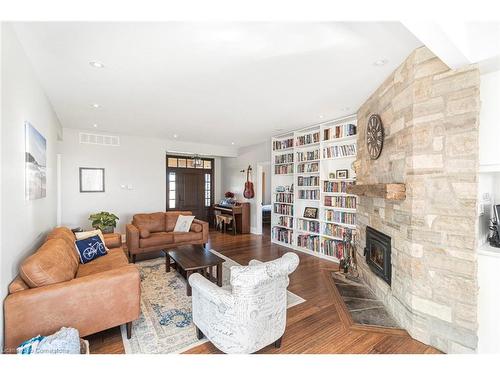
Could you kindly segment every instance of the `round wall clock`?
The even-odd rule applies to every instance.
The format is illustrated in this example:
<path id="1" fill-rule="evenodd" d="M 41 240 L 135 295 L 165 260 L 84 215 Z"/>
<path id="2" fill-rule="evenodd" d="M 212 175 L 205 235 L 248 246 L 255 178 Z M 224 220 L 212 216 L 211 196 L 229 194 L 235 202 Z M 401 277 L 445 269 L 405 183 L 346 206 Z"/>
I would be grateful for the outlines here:
<path id="1" fill-rule="evenodd" d="M 366 138 L 366 142 L 369 155 L 372 160 L 376 160 L 380 155 L 383 147 L 384 135 L 384 131 L 382 122 L 379 115 L 374 114 L 369 117 L 367 127 Z"/>

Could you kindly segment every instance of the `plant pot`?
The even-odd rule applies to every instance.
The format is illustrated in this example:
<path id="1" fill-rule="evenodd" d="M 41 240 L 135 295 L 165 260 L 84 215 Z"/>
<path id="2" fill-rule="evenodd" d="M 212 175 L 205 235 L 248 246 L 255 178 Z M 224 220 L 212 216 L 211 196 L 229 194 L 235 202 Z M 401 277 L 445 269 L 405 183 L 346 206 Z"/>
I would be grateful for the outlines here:
<path id="1" fill-rule="evenodd" d="M 114 233 L 114 227 L 112 226 L 109 226 L 101 228 L 101 232 L 104 234 Z"/>

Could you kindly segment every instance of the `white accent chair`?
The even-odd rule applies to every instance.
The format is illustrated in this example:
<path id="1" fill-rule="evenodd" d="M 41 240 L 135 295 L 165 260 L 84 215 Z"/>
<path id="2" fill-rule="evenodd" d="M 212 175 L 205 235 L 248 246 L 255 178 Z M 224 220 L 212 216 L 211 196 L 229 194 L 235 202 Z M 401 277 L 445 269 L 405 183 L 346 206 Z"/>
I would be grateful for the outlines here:
<path id="1" fill-rule="evenodd" d="M 189 282 L 192 288 L 192 305 L 193 321 L 197 329 L 198 338 L 205 336 L 220 350 L 225 353 L 253 353 L 273 343 L 280 348 L 282 337 L 285 331 L 286 321 L 288 276 L 296 269 L 299 263 L 299 257 L 294 253 L 289 252 L 278 259 L 265 263 L 255 260 L 250 261 L 248 266 L 239 266 L 231 267 L 230 285 L 222 288 L 217 286 L 199 274 L 192 274 L 189 278 Z"/>

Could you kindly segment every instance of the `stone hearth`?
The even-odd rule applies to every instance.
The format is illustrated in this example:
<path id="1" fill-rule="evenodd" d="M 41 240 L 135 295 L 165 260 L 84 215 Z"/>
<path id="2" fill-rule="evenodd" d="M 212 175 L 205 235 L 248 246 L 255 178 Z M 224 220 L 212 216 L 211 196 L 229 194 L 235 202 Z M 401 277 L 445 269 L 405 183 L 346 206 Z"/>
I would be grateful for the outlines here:
<path id="1" fill-rule="evenodd" d="M 401 328 L 398 324 L 387 311 L 384 305 L 366 285 L 359 281 L 348 279 L 344 275 L 334 272 L 332 275 L 335 285 L 355 324 L 377 326 L 388 328 Z"/>
<path id="2" fill-rule="evenodd" d="M 429 50 L 423 47 L 413 52 L 407 59 L 371 96 L 358 110 L 358 124 L 357 185 L 403 183 L 406 187 L 406 200 L 398 201 L 363 196 L 359 197 L 357 216 L 360 238 L 357 257 L 362 278 L 387 308 L 400 325 L 408 331 L 412 337 L 446 352 L 475 352 L 477 345 L 477 267 L 475 251 L 475 232 L 478 160 L 479 72 L 475 66 L 452 71 Z M 368 225 L 392 238 L 392 285 L 388 284 L 371 271 L 362 255 L 366 245 L 365 230 Z M 386 135 L 381 156 L 376 160 L 369 159 L 366 148 L 366 124 L 370 114 L 380 114 Z"/>

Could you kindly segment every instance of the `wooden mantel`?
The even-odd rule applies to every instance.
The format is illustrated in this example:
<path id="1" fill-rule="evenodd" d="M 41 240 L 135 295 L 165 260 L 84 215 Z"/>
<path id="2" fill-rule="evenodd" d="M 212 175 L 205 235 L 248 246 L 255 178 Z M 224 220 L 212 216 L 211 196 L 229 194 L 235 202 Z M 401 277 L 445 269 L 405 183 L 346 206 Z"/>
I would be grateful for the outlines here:
<path id="1" fill-rule="evenodd" d="M 404 200 L 406 197 L 406 188 L 404 183 L 381 183 L 377 184 L 363 184 L 347 185 L 347 193 L 362 196 L 376 198 L 383 198 L 389 200 Z"/>

